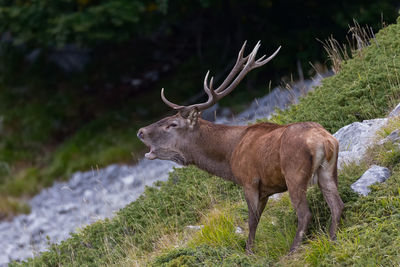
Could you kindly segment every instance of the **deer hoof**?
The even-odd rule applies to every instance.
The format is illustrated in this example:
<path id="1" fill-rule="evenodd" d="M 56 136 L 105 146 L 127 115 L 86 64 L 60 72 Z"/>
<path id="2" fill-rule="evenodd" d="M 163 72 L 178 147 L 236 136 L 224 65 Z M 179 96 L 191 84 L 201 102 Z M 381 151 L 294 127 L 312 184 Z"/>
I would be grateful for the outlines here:
<path id="1" fill-rule="evenodd" d="M 246 254 L 249 255 L 254 255 L 254 251 L 253 253 L 252 249 L 250 249 L 246 248 Z"/>
<path id="2" fill-rule="evenodd" d="M 247 255 L 254 255 L 253 249 L 253 245 L 252 245 L 248 243 L 246 243 L 246 247 L 245 250 Z"/>

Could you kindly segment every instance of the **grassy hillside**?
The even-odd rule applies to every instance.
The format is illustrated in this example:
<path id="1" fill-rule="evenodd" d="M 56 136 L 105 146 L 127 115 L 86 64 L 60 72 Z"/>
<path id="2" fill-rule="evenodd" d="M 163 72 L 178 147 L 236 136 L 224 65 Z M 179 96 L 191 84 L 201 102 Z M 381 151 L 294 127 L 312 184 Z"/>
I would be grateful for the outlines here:
<path id="1" fill-rule="evenodd" d="M 331 132 L 335 132 L 340 128 L 352 122 L 357 121 L 384 116 L 388 110 L 398 103 L 400 92 L 400 65 L 399 50 L 400 52 L 399 24 L 395 24 L 383 29 L 376 35 L 376 39 L 372 39 L 370 46 L 356 52 L 354 58 L 343 63 L 341 71 L 337 75 L 324 79 L 320 88 L 312 92 L 297 105 L 293 105 L 289 109 L 279 113 L 273 120 L 279 123 L 286 123 L 300 121 L 316 121 L 320 123 Z"/>
<path id="2" fill-rule="evenodd" d="M 148 188 L 140 198 L 123 209 L 112 219 L 97 222 L 74 233 L 69 239 L 51 247 L 49 251 L 27 261 L 23 265 L 40 266 L 71 265 L 76 266 L 119 266 L 123 265 L 178 266 L 261 266 L 272 265 L 285 266 L 290 265 L 297 266 L 307 264 L 314 266 L 337 265 L 400 265 L 400 238 L 398 232 L 400 228 L 400 150 L 390 144 L 386 147 L 376 147 L 370 151 L 367 159 L 359 165 L 347 166 L 339 176 L 339 192 L 346 206 L 338 234 L 338 240 L 334 243 L 327 239 L 326 230 L 330 215 L 320 192 L 314 187 L 309 188 L 308 197 L 313 215 L 310 232 L 303 246 L 294 255 L 286 256 L 296 230 L 296 219 L 287 194 L 278 200 L 271 200 L 268 204 L 260 223 L 255 242 L 255 255 L 247 256 L 244 251 L 247 222 L 247 209 L 240 187 L 211 176 L 193 167 L 178 169 L 171 173 L 168 182 L 158 183 L 156 188 Z M 382 29 L 369 46 L 347 61 L 338 75 L 324 80 L 322 85 L 289 110 L 280 112 L 273 120 L 279 122 L 285 122 L 309 120 L 317 121 L 332 131 L 354 121 L 384 116 L 399 101 L 400 85 L 400 18 L 398 23 Z M 393 173 L 386 183 L 374 186 L 371 194 L 366 197 L 360 197 L 351 191 L 349 187 L 373 162 L 389 167 Z M 189 224 L 204 225 L 201 231 L 197 231 L 186 228 Z M 382 134 L 387 135 L 400 121 L 395 121 Z M 245 234 L 235 234 L 236 225 L 245 228 Z"/>

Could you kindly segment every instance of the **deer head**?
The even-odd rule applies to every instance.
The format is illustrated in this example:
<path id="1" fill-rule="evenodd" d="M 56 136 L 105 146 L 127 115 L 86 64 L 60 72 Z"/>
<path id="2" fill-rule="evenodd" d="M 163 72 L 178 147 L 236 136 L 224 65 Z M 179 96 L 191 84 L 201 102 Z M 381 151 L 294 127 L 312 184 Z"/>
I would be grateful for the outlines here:
<path id="1" fill-rule="evenodd" d="M 184 106 L 178 105 L 171 102 L 164 96 L 164 87 L 161 91 L 161 97 L 164 103 L 177 111 L 177 114 L 163 119 L 146 127 L 139 129 L 137 136 L 150 148 L 150 151 L 144 156 L 149 159 L 153 159 L 157 158 L 162 159 L 171 160 L 183 165 L 190 163 L 188 152 L 188 147 L 194 143 L 201 134 L 199 131 L 199 125 L 203 121 L 200 117 L 202 111 L 212 106 L 225 96 L 232 92 L 237 86 L 247 73 L 254 69 L 262 66 L 274 58 L 279 51 L 280 47 L 269 57 L 265 59 L 266 55 L 256 60 L 256 55 L 261 43 L 259 41 L 249 55 L 243 58 L 243 55 L 246 45 L 246 41 L 239 52 L 235 65 L 229 74 L 223 82 L 217 89 L 213 90 L 213 77 L 209 78 L 209 70 L 204 78 L 204 90 L 208 97 L 207 102 Z"/>

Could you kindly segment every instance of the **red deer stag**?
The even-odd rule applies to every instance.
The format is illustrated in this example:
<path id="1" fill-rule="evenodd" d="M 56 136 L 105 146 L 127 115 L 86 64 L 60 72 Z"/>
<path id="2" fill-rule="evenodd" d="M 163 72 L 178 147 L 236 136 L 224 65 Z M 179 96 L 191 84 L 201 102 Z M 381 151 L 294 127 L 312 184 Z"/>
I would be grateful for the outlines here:
<path id="1" fill-rule="evenodd" d="M 270 195 L 288 190 L 290 198 L 298 218 L 298 228 L 290 250 L 292 252 L 300 245 L 311 219 L 311 215 L 306 198 L 307 185 L 312 177 L 316 177 L 320 188 L 332 214 L 332 221 L 329 232 L 332 239 L 334 239 L 343 208 L 343 203 L 339 195 L 337 187 L 337 169 L 338 143 L 336 139 L 319 124 L 312 122 L 305 122 L 282 125 L 270 123 L 261 123 L 249 126 L 231 126 L 214 124 L 200 118 L 200 112 L 210 107 L 233 90 L 250 70 L 263 66 L 277 55 L 280 47 L 268 58 L 262 57 L 256 61 L 256 54 L 260 45 L 259 41 L 250 54 L 243 58 L 246 43 L 241 47 L 236 63 L 228 76 L 217 89 L 213 90 L 213 78 L 208 81 L 209 72 L 205 75 L 204 84 L 204 89 L 209 99 L 204 103 L 182 106 L 173 103 L 166 99 L 163 88 L 161 92 L 161 98 L 169 106 L 179 113 L 163 119 L 139 130 L 137 135 L 151 150 L 144 156 L 149 159 L 161 159 L 174 161 L 182 165 L 193 164 L 210 173 L 235 183 L 243 187 L 249 215 L 249 234 L 246 246 L 246 251 L 251 254 L 257 226 L 261 215 Z"/>

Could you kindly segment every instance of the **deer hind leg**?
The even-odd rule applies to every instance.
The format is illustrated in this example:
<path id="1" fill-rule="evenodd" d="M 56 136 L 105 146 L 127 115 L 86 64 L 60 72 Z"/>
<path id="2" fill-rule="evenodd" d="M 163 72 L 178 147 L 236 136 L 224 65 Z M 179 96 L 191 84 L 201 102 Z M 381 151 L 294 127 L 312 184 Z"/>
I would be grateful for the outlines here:
<path id="1" fill-rule="evenodd" d="M 305 177 L 305 178 L 300 180 L 305 181 L 297 184 L 295 183 L 292 184 L 288 183 L 288 189 L 290 198 L 293 206 L 296 212 L 298 220 L 298 226 L 296 234 L 293 242 L 290 249 L 290 253 L 296 250 L 302 241 L 307 230 L 312 216 L 307 202 L 306 195 L 308 179 Z"/>
<path id="2" fill-rule="evenodd" d="M 331 225 L 329 230 L 330 238 L 334 241 L 336 238 L 336 233 L 340 220 L 344 205 L 339 195 L 337 184 L 337 170 L 335 164 L 331 164 L 331 166 L 325 166 L 329 164 L 322 164 L 318 171 L 318 184 L 327 203 L 330 209 L 331 213 L 332 220 Z"/>
<path id="3" fill-rule="evenodd" d="M 248 239 L 246 243 L 246 252 L 249 254 L 253 254 L 252 249 L 253 249 L 256 230 L 262 213 L 265 207 L 269 197 L 260 198 L 258 183 L 257 181 L 257 186 L 255 183 L 250 187 L 244 188 L 245 197 L 248 207 L 249 223 L 248 221 L 249 227 L 249 234 Z"/>

